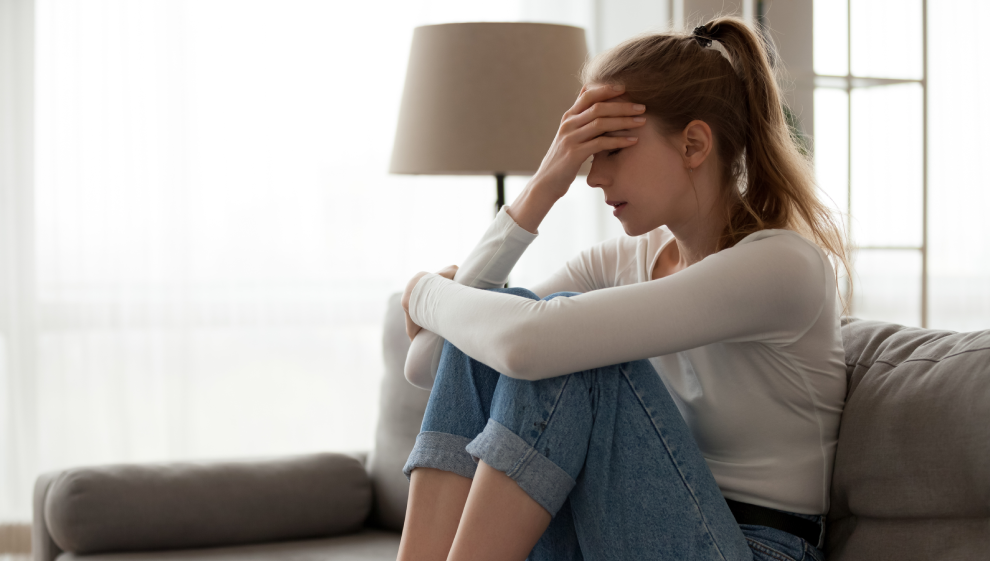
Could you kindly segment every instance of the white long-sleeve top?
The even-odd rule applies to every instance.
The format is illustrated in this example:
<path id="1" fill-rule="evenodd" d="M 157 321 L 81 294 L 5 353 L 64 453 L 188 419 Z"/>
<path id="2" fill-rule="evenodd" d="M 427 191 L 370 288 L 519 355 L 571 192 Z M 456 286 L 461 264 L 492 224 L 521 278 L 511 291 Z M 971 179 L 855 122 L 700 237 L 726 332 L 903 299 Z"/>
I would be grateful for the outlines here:
<path id="1" fill-rule="evenodd" d="M 431 387 L 444 337 L 471 357 L 510 377 L 534 380 L 640 359 L 650 359 L 694 436 L 725 498 L 805 514 L 827 514 L 834 456 L 846 390 L 844 356 L 839 327 L 840 312 L 832 265 L 821 248 L 790 230 L 765 230 L 749 235 L 735 245 L 662 279 L 649 280 L 659 254 L 674 237 L 664 226 L 637 237 L 622 236 L 585 250 L 540 285 L 529 288 L 541 297 L 560 291 L 582 292 L 576 297 L 539 301 L 477 289 L 501 286 L 525 249 L 537 237 L 517 225 L 503 208 L 452 281 L 434 274 L 424 276 L 412 290 L 409 308 L 412 319 L 424 329 L 414 340 L 406 364 L 407 379 L 422 387 Z"/>

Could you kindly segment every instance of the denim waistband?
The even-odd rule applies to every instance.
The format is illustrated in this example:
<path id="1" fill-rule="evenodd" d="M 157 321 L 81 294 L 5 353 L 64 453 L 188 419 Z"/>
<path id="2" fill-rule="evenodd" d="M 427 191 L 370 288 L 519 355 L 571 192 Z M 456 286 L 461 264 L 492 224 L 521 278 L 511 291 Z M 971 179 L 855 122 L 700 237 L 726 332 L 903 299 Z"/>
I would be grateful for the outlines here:
<path id="1" fill-rule="evenodd" d="M 796 536 L 803 539 L 816 547 L 821 547 L 824 533 L 824 527 L 821 515 L 809 515 L 797 513 L 726 499 L 728 506 L 739 524 L 758 525 L 773 528 Z"/>

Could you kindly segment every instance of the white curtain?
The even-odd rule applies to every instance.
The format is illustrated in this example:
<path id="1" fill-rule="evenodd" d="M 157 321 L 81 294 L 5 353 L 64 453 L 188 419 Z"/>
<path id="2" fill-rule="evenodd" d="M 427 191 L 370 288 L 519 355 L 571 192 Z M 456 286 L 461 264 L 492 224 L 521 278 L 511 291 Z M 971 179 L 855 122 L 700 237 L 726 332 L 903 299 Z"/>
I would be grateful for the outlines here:
<path id="1" fill-rule="evenodd" d="M 0 519 L 26 519 L 30 483 L 36 467 L 35 416 L 35 338 L 32 189 L 33 160 L 32 119 L 33 93 L 33 62 L 31 56 L 33 37 L 33 13 L 31 0 L 10 0 L 0 3 Z"/>
<path id="2" fill-rule="evenodd" d="M 959 21 L 982 22 L 990 18 L 990 4 L 982 0 L 940 0 L 928 2 L 929 44 L 929 170 L 931 323 L 933 327 L 964 331 L 990 328 L 990 223 L 987 219 L 987 210 L 990 206 L 990 183 L 986 171 L 985 157 L 990 150 L 990 140 L 986 132 L 990 127 L 990 107 L 987 102 L 990 91 L 990 69 L 982 50 L 982 41 L 975 36 L 959 33 Z"/>
<path id="3" fill-rule="evenodd" d="M 34 157 L 10 144 L 0 145 L 5 162 L 17 160 L 29 178 L 5 178 L 0 191 L 6 219 L 27 208 L 31 215 L 3 225 L 3 334 L 0 356 L 0 520 L 28 520 L 32 480 L 42 471 L 95 463 L 257 456 L 328 450 L 368 450 L 372 443 L 381 371 L 381 324 L 386 300 L 418 270 L 435 270 L 465 257 L 492 217 L 494 178 L 390 176 L 386 173 L 412 31 L 416 25 L 457 21 L 543 21 L 588 27 L 591 47 L 618 41 L 595 30 L 596 1 L 453 1 L 330 2 L 323 0 L 38 0 L 33 3 L 33 39 L 2 51 L 34 72 L 34 78 L 2 65 L 3 77 L 20 76 L 33 126 L 24 129 Z M 543 277 L 583 247 L 620 232 L 595 192 L 581 178 L 540 230 L 544 233 L 518 268 L 512 282 L 521 286 Z M 626 34 L 665 26 L 667 12 L 654 10 L 652 20 L 620 10 L 608 25 L 613 36 L 624 16 Z M 509 201 L 528 178 L 508 180 Z M 29 16 L 33 2 L 16 0 Z"/>

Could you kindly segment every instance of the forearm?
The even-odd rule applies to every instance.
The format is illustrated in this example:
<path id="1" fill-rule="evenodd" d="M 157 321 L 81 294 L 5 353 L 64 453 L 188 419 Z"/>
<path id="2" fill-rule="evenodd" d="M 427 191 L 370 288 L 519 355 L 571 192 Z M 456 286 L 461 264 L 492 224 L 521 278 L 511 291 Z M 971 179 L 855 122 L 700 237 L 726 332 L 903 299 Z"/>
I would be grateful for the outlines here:
<path id="1" fill-rule="evenodd" d="M 534 177 L 506 211 L 520 227 L 533 234 L 538 233 L 538 227 L 560 197 L 543 186 L 539 179 Z"/>
<path id="2" fill-rule="evenodd" d="M 475 288 L 495 288 L 503 285 L 507 276 L 529 244 L 536 238 L 536 234 L 527 231 L 513 221 L 508 204 L 492 223 L 478 244 L 455 274 L 453 280 L 458 283 Z M 413 339 L 405 364 L 405 376 L 410 383 L 424 389 L 431 389 L 434 380 L 444 340 L 434 333 L 422 329 Z M 540 197 L 521 197 L 533 202 L 521 202 L 524 214 L 533 217 L 539 208 L 535 203 Z M 412 279 L 404 296 L 405 300 L 418 277 Z M 408 307 L 408 302 L 404 300 L 403 305 Z"/>
<path id="3" fill-rule="evenodd" d="M 525 230 L 515 222 L 510 211 L 515 211 L 515 202 L 511 207 L 507 204 L 496 217 L 478 243 L 457 271 L 453 280 L 461 284 L 476 288 L 494 288 L 503 286 L 508 275 L 526 249 L 536 238 L 536 234 Z"/>
<path id="4" fill-rule="evenodd" d="M 404 368 L 404 375 L 411 384 L 417 387 L 428 390 L 432 389 L 439 361 L 439 357 L 443 347 L 444 339 L 430 331 L 422 328 L 413 340 L 408 352 Z"/>

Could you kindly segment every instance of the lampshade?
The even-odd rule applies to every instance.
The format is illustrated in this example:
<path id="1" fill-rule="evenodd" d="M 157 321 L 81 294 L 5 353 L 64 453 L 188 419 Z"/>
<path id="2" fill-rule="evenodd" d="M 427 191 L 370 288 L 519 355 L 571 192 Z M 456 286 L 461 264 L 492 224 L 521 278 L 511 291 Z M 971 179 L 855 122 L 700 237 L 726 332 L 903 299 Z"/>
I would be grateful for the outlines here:
<path id="1" fill-rule="evenodd" d="M 497 174 L 534 174 L 553 141 L 564 112 L 573 105 L 580 88 L 579 72 L 587 57 L 584 29 L 576 27 L 550 24 L 485 22 L 417 26 L 414 33 L 390 167 L 390 173 L 413 174 Z"/>

